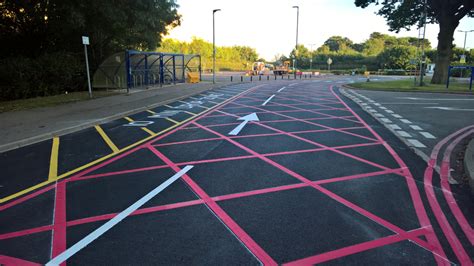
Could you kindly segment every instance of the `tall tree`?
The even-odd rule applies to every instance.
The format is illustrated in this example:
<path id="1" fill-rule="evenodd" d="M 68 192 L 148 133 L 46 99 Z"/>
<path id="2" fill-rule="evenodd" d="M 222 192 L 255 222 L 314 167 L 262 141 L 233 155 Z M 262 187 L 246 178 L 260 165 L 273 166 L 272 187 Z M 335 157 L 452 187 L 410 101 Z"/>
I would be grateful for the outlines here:
<path id="1" fill-rule="evenodd" d="M 426 0 L 426 6 L 424 5 L 425 0 L 404 0 L 402 1 L 381 1 L 381 7 L 377 14 L 382 16 L 387 20 L 390 30 L 398 32 L 402 29 L 408 29 L 412 26 L 417 24 L 421 19 L 426 8 L 427 19 L 428 23 L 438 23 L 439 27 L 437 52 L 438 52 L 435 71 L 431 82 L 437 84 L 441 84 L 447 81 L 447 71 L 452 54 L 452 45 L 454 32 L 460 21 L 463 17 L 467 16 L 474 17 L 474 0 Z M 371 0 L 355 0 L 355 6 L 364 8 L 372 4 L 379 5 L 379 1 Z"/>

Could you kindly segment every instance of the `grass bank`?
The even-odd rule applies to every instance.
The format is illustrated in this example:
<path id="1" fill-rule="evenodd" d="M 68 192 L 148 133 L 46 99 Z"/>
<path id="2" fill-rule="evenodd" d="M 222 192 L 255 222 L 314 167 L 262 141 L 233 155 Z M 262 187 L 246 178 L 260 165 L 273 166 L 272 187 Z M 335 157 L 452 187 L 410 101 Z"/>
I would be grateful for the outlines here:
<path id="1" fill-rule="evenodd" d="M 350 86 L 355 88 L 362 89 L 372 90 L 389 91 L 396 91 L 419 92 L 442 92 L 446 93 L 450 92 L 465 93 L 469 93 L 469 83 L 462 82 L 458 82 L 454 80 L 450 82 L 449 89 L 446 89 L 446 84 L 431 84 L 429 79 L 426 80 L 424 86 L 415 85 L 413 79 L 401 79 L 403 80 L 380 81 L 362 82 L 350 84 Z"/>

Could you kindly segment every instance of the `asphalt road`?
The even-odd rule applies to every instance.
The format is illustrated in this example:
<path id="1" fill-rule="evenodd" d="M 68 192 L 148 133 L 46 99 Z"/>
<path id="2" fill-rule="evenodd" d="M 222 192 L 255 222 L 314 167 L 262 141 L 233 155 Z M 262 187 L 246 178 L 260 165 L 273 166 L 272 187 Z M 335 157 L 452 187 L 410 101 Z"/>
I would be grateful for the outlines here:
<path id="1" fill-rule="evenodd" d="M 439 176 L 390 131 L 333 86 L 347 81 L 346 77 L 303 81 L 289 81 L 232 85 L 124 118 L 63 137 L 2 154 L 1 167 L 8 170 L 1 175 L 3 204 L 0 208 L 0 264 L 66 262 L 71 265 L 160 264 L 263 264 L 267 265 L 284 264 L 421 264 L 471 263 L 474 254 L 470 239 L 443 197 L 443 175 Z M 51 178 L 51 159 L 56 152 L 58 174 Z"/>

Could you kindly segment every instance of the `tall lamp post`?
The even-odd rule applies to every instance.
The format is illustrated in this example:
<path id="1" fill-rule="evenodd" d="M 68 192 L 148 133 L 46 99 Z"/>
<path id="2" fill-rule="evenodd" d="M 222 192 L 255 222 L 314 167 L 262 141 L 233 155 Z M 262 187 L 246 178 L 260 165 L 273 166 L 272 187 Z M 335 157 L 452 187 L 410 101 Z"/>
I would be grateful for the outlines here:
<path id="1" fill-rule="evenodd" d="M 462 31 L 464 30 L 458 30 L 458 32 L 464 32 L 465 34 L 464 42 L 463 51 L 463 56 L 465 61 L 466 55 L 465 56 L 466 51 L 466 45 L 467 35 L 469 32 L 473 32 L 474 30 Z M 461 69 L 461 77 L 463 77 L 463 69 Z"/>
<path id="2" fill-rule="evenodd" d="M 313 46 L 317 44 L 309 44 L 310 46 L 310 69 L 312 73 L 312 68 L 313 56 L 312 51 L 313 53 Z"/>
<path id="3" fill-rule="evenodd" d="M 296 38 L 295 53 L 294 70 L 294 78 L 296 79 L 297 60 L 298 50 L 297 51 L 298 42 L 298 36 L 299 18 L 299 6 L 294 6 L 291 8 L 296 8 L 297 10 L 297 15 L 296 32 Z"/>
<path id="4" fill-rule="evenodd" d="M 215 39 L 215 13 L 219 11 L 221 11 L 221 9 L 214 9 L 213 12 L 213 84 L 215 84 L 215 66 L 216 56 Z"/>

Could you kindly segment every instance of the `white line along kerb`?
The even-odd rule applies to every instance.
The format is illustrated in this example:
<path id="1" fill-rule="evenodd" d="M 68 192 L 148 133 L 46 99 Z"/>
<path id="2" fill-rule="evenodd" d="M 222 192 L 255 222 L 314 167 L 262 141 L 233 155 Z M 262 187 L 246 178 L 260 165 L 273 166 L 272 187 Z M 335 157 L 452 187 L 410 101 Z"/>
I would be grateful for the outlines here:
<path id="1" fill-rule="evenodd" d="M 283 87 L 276 92 L 280 92 L 286 88 L 287 87 Z"/>
<path id="2" fill-rule="evenodd" d="M 75 254 L 82 249 L 116 225 L 128 216 L 146 203 L 177 180 L 191 169 L 194 167 L 192 165 L 188 165 L 154 189 L 126 209 L 104 224 L 98 228 L 81 240 L 69 248 L 59 255 L 54 258 L 46 264 L 48 266 L 59 265 Z"/>
<path id="3" fill-rule="evenodd" d="M 264 106 L 274 97 L 276 96 L 274 95 L 271 96 L 261 105 Z"/>

